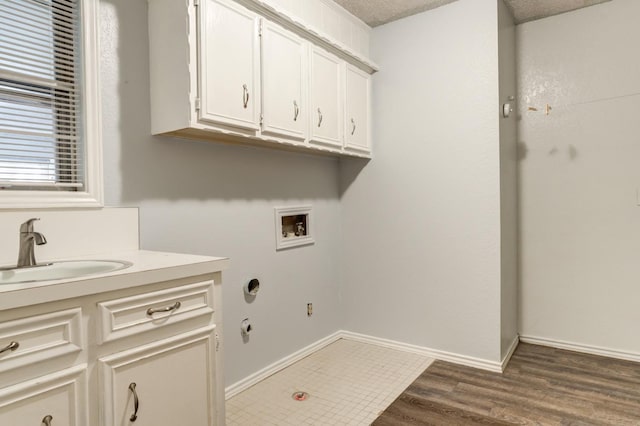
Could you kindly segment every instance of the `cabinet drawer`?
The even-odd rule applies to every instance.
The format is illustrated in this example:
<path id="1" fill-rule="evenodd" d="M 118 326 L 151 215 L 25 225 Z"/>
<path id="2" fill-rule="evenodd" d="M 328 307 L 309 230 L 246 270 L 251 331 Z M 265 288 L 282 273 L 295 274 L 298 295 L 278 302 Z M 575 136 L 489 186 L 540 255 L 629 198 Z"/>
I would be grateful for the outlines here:
<path id="1" fill-rule="evenodd" d="M 213 305 L 213 280 L 199 283 L 123 298 L 98 303 L 100 326 L 97 342 L 102 343 L 130 336 L 204 315 L 210 315 L 214 312 Z"/>
<path id="2" fill-rule="evenodd" d="M 74 308 L 0 323 L 0 373 L 16 368 L 26 366 L 57 357 L 82 351 L 81 308 Z"/>
<path id="3" fill-rule="evenodd" d="M 86 363 L 77 366 L 9 387 L 0 389 L 0 425 L 15 426 L 33 426 L 46 424 L 45 418 L 49 418 L 50 425 L 84 426 L 88 424 L 86 408 Z"/>

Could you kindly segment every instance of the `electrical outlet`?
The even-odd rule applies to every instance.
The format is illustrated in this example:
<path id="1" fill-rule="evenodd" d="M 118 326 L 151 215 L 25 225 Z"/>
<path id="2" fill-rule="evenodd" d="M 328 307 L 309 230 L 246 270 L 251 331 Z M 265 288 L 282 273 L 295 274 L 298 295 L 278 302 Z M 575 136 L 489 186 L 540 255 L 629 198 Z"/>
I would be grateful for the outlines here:
<path id="1" fill-rule="evenodd" d="M 312 303 L 308 303 L 307 306 L 307 316 L 312 316 L 313 312 L 313 305 Z"/>

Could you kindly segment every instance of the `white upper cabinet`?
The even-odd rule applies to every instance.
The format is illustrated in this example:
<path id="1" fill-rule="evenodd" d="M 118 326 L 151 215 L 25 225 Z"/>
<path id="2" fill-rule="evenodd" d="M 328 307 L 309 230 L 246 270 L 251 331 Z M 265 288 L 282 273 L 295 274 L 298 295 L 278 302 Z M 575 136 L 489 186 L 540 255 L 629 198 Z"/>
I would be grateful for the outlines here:
<path id="1" fill-rule="evenodd" d="M 342 129 L 343 101 L 341 96 L 342 90 L 342 78 L 343 62 L 333 55 L 313 45 L 310 50 L 310 142 L 314 142 L 339 147 L 343 146 Z"/>
<path id="2" fill-rule="evenodd" d="M 263 20 L 262 33 L 262 107 L 263 121 L 262 132 L 266 133 L 291 137 L 302 141 L 306 138 L 308 105 L 306 93 L 307 89 L 307 47 L 305 41 L 291 32 L 267 20 Z"/>
<path id="3" fill-rule="evenodd" d="M 279 7 L 273 7 L 263 0 L 154 0 L 148 1 L 151 105 L 151 134 L 182 137 L 191 139 L 254 145 L 323 154 L 370 157 L 368 128 L 370 92 L 369 72 L 377 70 L 374 65 L 344 46 L 333 42 L 332 34 L 358 32 L 361 26 L 342 16 L 338 28 L 331 25 L 344 10 L 332 5 L 319 9 L 326 25 L 319 29 L 309 24 L 313 2 L 287 1 L 293 9 L 308 10 L 304 17 L 294 20 Z"/>
<path id="4" fill-rule="evenodd" d="M 348 64 L 346 65 L 345 92 L 345 121 L 344 125 L 345 139 L 345 148 L 365 152 L 370 152 L 370 106 L 371 80 L 370 75 Z"/>
<path id="5" fill-rule="evenodd" d="M 256 130 L 259 129 L 260 102 L 258 97 L 260 92 L 260 79 L 259 16 L 229 0 L 201 0 L 198 17 L 200 34 L 199 55 L 200 66 L 199 83 L 200 91 L 199 120 Z"/>

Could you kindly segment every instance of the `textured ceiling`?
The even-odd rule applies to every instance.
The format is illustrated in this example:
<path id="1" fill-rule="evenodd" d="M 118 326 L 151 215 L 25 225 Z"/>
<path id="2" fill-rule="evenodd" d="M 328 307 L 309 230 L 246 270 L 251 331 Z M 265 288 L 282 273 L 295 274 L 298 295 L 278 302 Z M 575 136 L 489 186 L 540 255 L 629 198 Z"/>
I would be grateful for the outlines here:
<path id="1" fill-rule="evenodd" d="M 597 4 L 606 2 L 612 0 L 504 0 L 512 10 L 516 23 L 520 23 L 543 18 L 590 6 Z"/>
<path id="2" fill-rule="evenodd" d="M 333 0 L 369 25 L 373 27 L 450 3 L 457 0 Z M 504 0 L 511 9 L 514 15 L 516 23 L 520 23 L 542 18 L 612 0 Z"/>

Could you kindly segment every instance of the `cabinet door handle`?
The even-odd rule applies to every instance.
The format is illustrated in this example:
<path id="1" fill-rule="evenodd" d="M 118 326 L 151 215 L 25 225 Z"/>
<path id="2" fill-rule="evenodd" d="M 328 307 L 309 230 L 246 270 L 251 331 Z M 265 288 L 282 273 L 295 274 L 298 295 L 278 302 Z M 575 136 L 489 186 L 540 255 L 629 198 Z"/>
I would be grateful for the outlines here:
<path id="1" fill-rule="evenodd" d="M 15 341 L 11 341 L 8 345 L 1 349 L 0 350 L 0 354 L 1 354 L 8 351 L 14 351 L 19 347 L 19 343 Z"/>
<path id="2" fill-rule="evenodd" d="M 149 308 L 146 312 L 147 316 L 151 316 L 156 313 L 163 312 L 170 312 L 179 309 L 181 306 L 181 302 L 177 301 L 173 305 L 162 308 Z"/>
<path id="3" fill-rule="evenodd" d="M 354 134 L 356 130 L 356 124 L 354 119 L 352 118 L 351 117 L 352 128 L 351 135 L 355 135 Z"/>
<path id="4" fill-rule="evenodd" d="M 298 121 L 297 120 L 299 113 L 299 108 L 297 103 L 298 102 L 294 100 L 293 102 L 294 106 L 294 121 Z"/>
<path id="5" fill-rule="evenodd" d="M 320 108 L 318 108 L 318 127 L 322 127 L 321 126 L 323 120 L 323 116 Z"/>
<path id="6" fill-rule="evenodd" d="M 248 107 L 249 97 L 249 92 L 246 84 L 243 84 L 243 105 L 245 109 Z"/>
<path id="7" fill-rule="evenodd" d="M 40 422 L 46 426 L 51 426 L 53 418 L 51 415 L 46 415 L 42 420 L 42 422 Z"/>
<path id="8" fill-rule="evenodd" d="M 136 421 L 138 416 L 137 415 L 139 408 L 139 401 L 138 396 L 136 390 L 136 386 L 137 386 L 135 382 L 131 382 L 128 388 L 133 394 L 134 400 L 134 413 L 130 416 L 130 420 L 131 422 L 135 422 Z"/>

